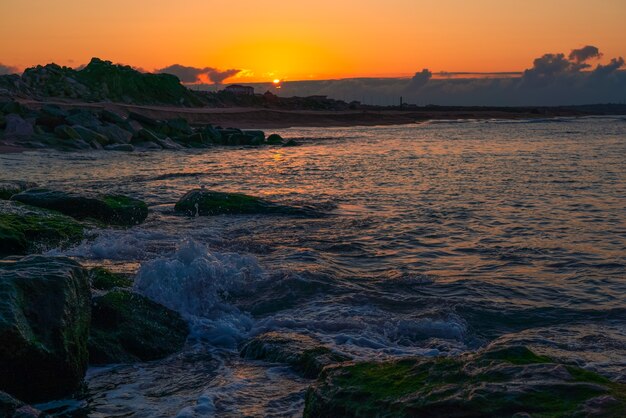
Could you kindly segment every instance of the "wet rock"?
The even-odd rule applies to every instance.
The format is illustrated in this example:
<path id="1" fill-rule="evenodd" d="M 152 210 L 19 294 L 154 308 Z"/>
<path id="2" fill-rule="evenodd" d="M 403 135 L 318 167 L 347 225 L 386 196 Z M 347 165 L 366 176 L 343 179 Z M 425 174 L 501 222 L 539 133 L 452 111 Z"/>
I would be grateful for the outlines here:
<path id="1" fill-rule="evenodd" d="M 146 151 L 153 150 L 162 150 L 163 148 L 162 146 L 154 142 L 138 141 L 133 141 L 133 145 L 138 149 Z"/>
<path id="2" fill-rule="evenodd" d="M 132 287 L 133 281 L 128 277 L 124 275 L 112 272 L 102 267 L 96 267 L 89 270 L 88 276 L 93 289 L 102 290 L 111 290 L 118 287 L 125 288 Z"/>
<path id="3" fill-rule="evenodd" d="M 280 145 L 283 143 L 283 139 L 280 135 L 276 134 L 273 134 L 269 135 L 266 141 L 267 144 L 270 145 Z"/>
<path id="4" fill-rule="evenodd" d="M 5 418 L 41 418 L 49 416 L 31 406 L 27 405 L 4 392 L 0 391 L 0 417 Z"/>
<path id="5" fill-rule="evenodd" d="M 70 125 L 77 125 L 91 129 L 95 129 L 101 125 L 101 123 L 97 116 L 92 112 L 88 110 L 78 109 L 72 109 L 69 116 L 66 117 L 67 123 Z"/>
<path id="6" fill-rule="evenodd" d="M 201 130 L 203 137 L 205 137 L 207 141 L 209 141 L 213 143 L 218 144 L 222 142 L 222 136 L 219 130 L 215 129 L 213 126 L 209 125 L 205 127 Z"/>
<path id="7" fill-rule="evenodd" d="M 77 389 L 82 382 L 88 363 L 87 341 L 89 332 L 91 295 L 86 273 L 80 265 L 71 259 L 60 257 L 28 256 L 16 262 L 0 264 L 0 352 L 0 389 L 27 402 L 41 402 L 69 395 Z"/>
<path id="8" fill-rule="evenodd" d="M 290 147 L 297 146 L 299 145 L 294 139 L 290 139 L 282 145 L 285 147 Z"/>
<path id="9" fill-rule="evenodd" d="M 188 333 L 188 326 L 179 314 L 141 295 L 124 290 L 114 290 L 103 296 L 94 298 L 91 334 L 89 342 L 90 363 L 97 364 L 118 363 L 155 360 L 166 357 L 181 350 L 186 340 Z"/>
<path id="10" fill-rule="evenodd" d="M 135 225 L 144 221 L 148 214 L 148 209 L 145 203 L 137 199 L 121 195 L 104 195 L 84 196 L 69 192 L 44 189 L 31 189 L 13 196 L 11 200 L 46 209 L 53 210 L 78 219 L 93 219 L 108 224 L 126 226 Z"/>
<path id="11" fill-rule="evenodd" d="M 114 151 L 132 152 L 135 149 L 133 145 L 129 144 L 112 144 L 104 147 L 105 150 Z"/>
<path id="12" fill-rule="evenodd" d="M 36 183 L 26 181 L 16 180 L 0 180 L 0 199 L 7 200 L 12 196 L 28 189 L 37 187 Z"/>
<path id="13" fill-rule="evenodd" d="M 549 358 L 537 355 L 525 347 L 513 347 L 488 349 L 456 358 L 412 358 L 394 361 L 355 363 L 326 368 L 317 383 L 306 394 L 305 417 L 409 417 L 418 416 L 441 417 L 513 416 L 586 416 L 584 412 L 592 409 L 602 416 L 622 416 L 626 409 L 626 384 L 613 382 L 595 373 L 572 366 L 556 363 Z"/>
<path id="14" fill-rule="evenodd" d="M 20 116 L 16 114 L 9 114 L 5 116 L 5 128 L 4 137 L 14 139 L 25 139 L 31 137 L 34 133 L 34 125 L 30 122 L 24 119 Z"/>
<path id="15" fill-rule="evenodd" d="M 101 112 L 101 118 L 103 121 L 115 124 L 122 124 L 126 122 L 125 118 L 118 114 L 112 111 L 106 110 L 106 109 Z"/>
<path id="16" fill-rule="evenodd" d="M 145 126 L 152 127 L 157 127 L 160 123 L 159 121 L 146 116 L 139 113 L 134 112 L 130 112 L 128 117 L 130 119 L 138 122 Z"/>
<path id="17" fill-rule="evenodd" d="M 332 350 L 316 340 L 306 335 L 293 333 L 268 332 L 255 337 L 242 348 L 240 353 L 243 358 L 274 362 L 285 363 L 290 365 L 305 377 L 313 378 L 318 376 L 324 367 L 351 360 L 350 358 Z"/>
<path id="18" fill-rule="evenodd" d="M 10 201 L 0 201 L 0 256 L 13 255 L 21 255 L 45 249 L 69 245 L 81 241 L 84 236 L 84 227 L 73 219 L 57 213 L 30 207 Z"/>
<path id="19" fill-rule="evenodd" d="M 182 136 L 175 138 L 175 142 L 176 141 L 181 144 L 188 147 L 199 148 L 203 148 L 208 145 L 208 141 L 205 140 L 205 136 L 200 133 L 195 133 L 188 136 Z"/>
<path id="20" fill-rule="evenodd" d="M 185 135 L 192 135 L 194 132 L 192 128 L 191 128 L 186 120 L 182 118 L 178 118 L 176 119 L 172 119 L 167 121 L 167 125 L 169 128 L 171 134 L 180 135 L 180 134 Z"/>
<path id="21" fill-rule="evenodd" d="M 110 143 L 115 144 L 130 144 L 133 134 L 117 125 L 108 123 L 105 125 L 97 128 L 96 131 L 100 134 L 108 138 Z"/>
<path id="22" fill-rule="evenodd" d="M 68 117 L 70 115 L 69 112 L 56 105 L 48 104 L 44 104 L 41 108 L 40 112 L 44 115 L 57 118 L 64 119 Z"/>
<path id="23" fill-rule="evenodd" d="M 103 146 L 109 144 L 110 140 L 105 136 L 91 129 L 78 125 L 73 125 L 72 127 L 76 133 L 77 132 L 81 139 L 90 144 L 96 143 Z"/>
<path id="24" fill-rule="evenodd" d="M 203 216 L 226 214 L 267 214 L 271 213 L 278 214 L 302 214 L 306 212 L 302 209 L 285 206 L 270 202 L 260 198 L 242 194 L 211 191 L 203 189 L 195 189 L 185 194 L 175 205 L 175 210 L 192 216 L 198 215 Z"/>
<path id="25" fill-rule="evenodd" d="M 62 139 L 66 139 L 73 140 L 82 139 L 81 135 L 77 132 L 74 128 L 67 125 L 59 125 L 61 126 L 57 126 L 54 130 L 55 135 Z"/>

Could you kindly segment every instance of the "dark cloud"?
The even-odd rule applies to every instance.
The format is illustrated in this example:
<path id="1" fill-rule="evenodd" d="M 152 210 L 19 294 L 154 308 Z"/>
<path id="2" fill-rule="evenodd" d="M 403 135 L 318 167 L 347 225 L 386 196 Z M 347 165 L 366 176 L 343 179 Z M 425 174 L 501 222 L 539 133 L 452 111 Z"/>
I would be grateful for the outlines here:
<path id="1" fill-rule="evenodd" d="M 621 57 L 611 59 L 610 63 L 606 65 L 600 65 L 600 63 L 592 73 L 592 77 L 605 77 L 616 72 L 625 65 L 625 60 Z"/>
<path id="2" fill-rule="evenodd" d="M 238 74 L 241 70 L 236 69 L 220 70 L 210 67 L 199 68 L 195 67 L 185 66 L 179 64 L 175 64 L 155 71 L 158 73 L 166 73 L 175 75 L 184 83 L 194 83 L 209 80 L 215 84 L 222 84 L 223 81 L 233 76 Z"/>
<path id="3" fill-rule="evenodd" d="M 19 71 L 17 67 L 6 65 L 0 63 L 0 75 L 15 74 L 19 73 Z"/>
<path id="4" fill-rule="evenodd" d="M 428 83 L 428 82 L 432 77 L 432 73 L 429 69 L 424 69 L 420 72 L 416 72 L 407 86 L 407 91 L 413 91 L 418 90 Z"/>
<path id="5" fill-rule="evenodd" d="M 575 62 L 579 64 L 584 63 L 591 59 L 597 59 L 601 58 L 603 54 L 599 50 L 597 47 L 589 45 L 579 49 L 573 49 L 569 55 L 569 60 Z"/>

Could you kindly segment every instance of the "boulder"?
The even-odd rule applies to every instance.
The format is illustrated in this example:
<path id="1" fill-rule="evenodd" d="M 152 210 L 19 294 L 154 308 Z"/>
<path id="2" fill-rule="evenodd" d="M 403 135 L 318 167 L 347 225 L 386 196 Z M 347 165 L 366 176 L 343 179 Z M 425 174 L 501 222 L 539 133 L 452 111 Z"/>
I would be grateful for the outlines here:
<path id="1" fill-rule="evenodd" d="M 120 115 L 112 111 L 106 110 L 106 109 L 101 112 L 101 118 L 103 121 L 115 124 L 122 124 L 126 122 L 126 119 Z"/>
<path id="2" fill-rule="evenodd" d="M 192 128 L 191 128 L 186 120 L 182 118 L 178 118 L 176 119 L 172 119 L 167 121 L 167 125 L 169 128 L 171 134 L 175 134 L 192 135 L 194 132 Z"/>
<path id="3" fill-rule="evenodd" d="M 559 363 L 534 353 L 524 346 L 513 346 L 503 349 L 488 348 L 479 352 L 458 357 L 414 358 L 383 362 L 365 362 L 326 367 L 315 385 L 307 391 L 304 417 L 405 417 L 426 416 L 431 417 L 530 416 L 623 416 L 626 412 L 626 384 L 613 382 L 595 373 L 573 366 Z"/>
<path id="4" fill-rule="evenodd" d="M 69 112 L 56 105 L 48 104 L 46 104 L 41 107 L 40 112 L 42 114 L 47 116 L 52 117 L 63 119 L 68 118 L 66 117 L 70 116 Z"/>
<path id="5" fill-rule="evenodd" d="M 81 241 L 84 236 L 84 226 L 73 219 L 55 212 L 30 207 L 14 202 L 0 200 L 0 256 L 13 255 L 21 255 L 46 249 L 69 245 Z"/>
<path id="6" fill-rule="evenodd" d="M 71 259 L 62 257 L 28 256 L 15 263 L 0 263 L 0 355 L 0 389 L 27 402 L 40 402 L 55 399 L 72 394 L 80 386 L 88 365 L 87 343 L 91 316 L 91 295 L 86 273 L 80 265 Z"/>
<path id="7" fill-rule="evenodd" d="M 69 113 L 71 114 L 65 118 L 69 125 L 77 125 L 85 127 L 90 129 L 94 129 L 101 125 L 101 123 L 97 116 L 92 112 L 88 110 L 78 109 L 72 109 Z"/>
<path id="8" fill-rule="evenodd" d="M 36 183 L 26 181 L 16 180 L 0 180 L 0 199 L 4 200 L 8 200 L 12 196 L 23 191 L 28 189 L 37 187 Z"/>
<path id="9" fill-rule="evenodd" d="M 57 126 L 54 130 L 55 135 L 62 139 L 76 140 L 81 139 L 82 139 L 81 135 L 72 127 L 67 125 L 59 125 L 61 126 Z"/>
<path id="10" fill-rule="evenodd" d="M 78 125 L 73 125 L 72 127 L 84 141 L 91 144 L 95 143 L 99 144 L 103 146 L 109 144 L 110 142 L 109 138 L 91 129 Z"/>
<path id="11" fill-rule="evenodd" d="M 96 267 L 89 270 L 88 276 L 92 288 L 99 290 L 111 290 L 117 287 L 126 288 L 132 287 L 133 281 L 128 277 L 124 275 L 112 272 L 102 267 Z"/>
<path id="12" fill-rule="evenodd" d="M 128 117 L 130 119 L 138 122 L 145 126 L 152 127 L 157 127 L 160 123 L 159 121 L 135 112 L 130 112 Z"/>
<path id="13" fill-rule="evenodd" d="M 207 140 L 212 142 L 213 143 L 218 144 L 222 142 L 222 136 L 219 130 L 215 129 L 212 125 L 207 125 L 201 130 L 203 137 Z"/>
<path id="14" fill-rule="evenodd" d="M 290 139 L 282 145 L 285 147 L 290 147 L 297 146 L 299 145 L 294 139 Z"/>
<path id="15" fill-rule="evenodd" d="M 42 208 L 57 211 L 77 219 L 93 219 L 108 224 L 124 226 L 136 225 L 144 221 L 148 214 L 148 207 L 143 201 L 122 195 L 102 195 L 84 196 L 69 192 L 44 189 L 31 189 L 13 196 L 11 200 Z"/>
<path id="16" fill-rule="evenodd" d="M 350 358 L 334 351 L 313 338 L 303 334 L 271 332 L 267 332 L 256 337 L 242 347 L 240 352 L 241 356 L 248 359 L 261 360 L 288 364 L 305 377 L 314 378 L 318 376 L 324 367 L 351 360 Z"/>
<path id="17" fill-rule="evenodd" d="M 175 205 L 175 210 L 186 214 L 192 216 L 198 215 L 203 216 L 208 216 L 224 214 L 262 214 L 266 213 L 285 214 L 302 214 L 306 212 L 302 209 L 280 205 L 260 198 L 238 193 L 231 193 L 212 191 L 201 189 L 195 189 L 185 194 Z"/>
<path id="18" fill-rule="evenodd" d="M 5 116 L 5 128 L 4 137 L 6 138 L 25 139 L 31 137 L 34 133 L 34 124 L 24 119 L 20 116 L 16 114 L 9 114 Z"/>
<path id="19" fill-rule="evenodd" d="M 96 130 L 99 134 L 103 135 L 108 138 L 110 143 L 115 144 L 130 144 L 133 134 L 127 130 L 122 128 L 114 124 L 108 123 L 103 126 L 97 128 Z"/>
<path id="20" fill-rule="evenodd" d="M 265 141 L 265 135 L 264 131 L 258 130 L 244 130 L 243 133 L 254 137 L 262 143 Z"/>
<path id="21" fill-rule="evenodd" d="M 269 145 L 280 145 L 283 143 L 283 139 L 280 135 L 276 134 L 272 134 L 268 136 L 266 142 Z"/>
<path id="22" fill-rule="evenodd" d="M 125 290 L 113 290 L 105 295 L 94 298 L 93 303 L 91 334 L 89 340 L 90 363 L 95 364 L 122 363 L 154 360 L 166 357 L 182 349 L 185 343 L 188 333 L 188 325 L 179 314 L 141 295 Z"/>

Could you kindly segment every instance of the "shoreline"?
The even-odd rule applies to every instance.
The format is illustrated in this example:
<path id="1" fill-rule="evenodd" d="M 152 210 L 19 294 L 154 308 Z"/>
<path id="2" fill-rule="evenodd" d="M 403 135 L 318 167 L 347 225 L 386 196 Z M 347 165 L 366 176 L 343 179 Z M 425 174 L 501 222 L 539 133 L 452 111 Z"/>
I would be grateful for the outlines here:
<path id="1" fill-rule="evenodd" d="M 435 120 L 480 120 L 497 119 L 501 120 L 544 119 L 563 117 L 577 117 L 602 115 L 598 112 L 588 112 L 567 108 L 545 108 L 539 113 L 531 108 L 492 108 L 486 109 L 476 108 L 450 109 L 446 108 L 438 109 L 396 110 L 369 109 L 342 111 L 318 111 L 236 107 L 228 108 L 191 108 L 168 106 L 152 106 L 115 103 L 90 103 L 82 102 L 17 100 L 23 104 L 37 108 L 47 104 L 52 104 L 67 108 L 106 109 L 126 115 L 130 112 L 136 112 L 151 118 L 162 120 L 176 118 L 183 118 L 193 125 L 204 125 L 208 124 L 245 129 L 280 129 L 302 127 L 317 127 L 321 128 L 334 127 L 402 125 L 420 123 Z"/>

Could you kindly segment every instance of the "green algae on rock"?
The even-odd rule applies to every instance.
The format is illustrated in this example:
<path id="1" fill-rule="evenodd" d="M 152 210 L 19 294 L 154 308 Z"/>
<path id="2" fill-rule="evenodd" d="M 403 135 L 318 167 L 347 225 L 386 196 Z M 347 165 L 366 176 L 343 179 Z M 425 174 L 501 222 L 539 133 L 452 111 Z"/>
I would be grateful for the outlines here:
<path id="1" fill-rule="evenodd" d="M 84 237 L 84 226 L 72 218 L 54 212 L 31 207 L 11 201 L 0 201 L 0 256 L 13 255 L 21 255 L 55 247 L 73 244 L 81 241 Z"/>
<path id="2" fill-rule="evenodd" d="M 188 325 L 179 314 L 141 295 L 125 290 L 113 290 L 105 295 L 94 298 L 93 303 L 92 326 L 89 341 L 90 364 L 123 363 L 154 360 L 166 357 L 182 349 L 188 334 Z"/>
<path id="3" fill-rule="evenodd" d="M 305 377 L 313 378 L 318 376 L 324 367 L 350 360 L 351 359 L 328 348 L 318 341 L 304 334 L 271 332 L 267 332 L 254 338 L 243 346 L 240 353 L 242 357 L 250 359 L 263 360 L 271 362 L 279 362 L 288 364 Z"/>
<path id="4" fill-rule="evenodd" d="M 509 416 L 521 414 L 544 417 L 579 416 L 623 416 L 626 412 L 626 384 L 613 382 L 595 373 L 576 367 L 554 362 L 546 357 L 537 355 L 525 347 L 499 348 L 494 351 L 488 350 L 456 358 L 412 358 L 394 361 L 353 363 L 325 369 L 317 383 L 307 392 L 304 417 L 412 417 L 416 416 L 447 417 Z"/>
<path id="5" fill-rule="evenodd" d="M 122 195 L 107 195 L 85 196 L 69 192 L 44 189 L 31 189 L 13 196 L 12 200 L 38 207 L 57 211 L 77 219 L 93 219 L 107 224 L 123 226 L 130 226 L 139 224 L 145 220 L 148 214 L 148 207 L 143 201 Z"/>
<path id="6" fill-rule="evenodd" d="M 203 189 L 196 189 L 188 192 L 176 203 L 175 210 L 186 214 L 192 216 L 198 215 L 203 216 L 208 216 L 224 214 L 287 214 L 300 215 L 309 214 L 312 212 L 305 209 L 286 206 L 277 204 L 258 197 L 237 193 L 232 193 L 212 191 Z"/>
<path id="7" fill-rule="evenodd" d="M 86 371 L 88 362 L 87 344 L 91 314 L 91 293 L 86 273 L 80 265 L 71 259 L 63 257 L 29 256 L 15 262 L 0 263 L 0 389 L 27 402 L 41 402 L 69 395 L 79 387 Z"/>
<path id="8" fill-rule="evenodd" d="M 103 267 L 97 267 L 90 269 L 88 275 L 92 289 L 103 290 L 107 291 L 117 287 L 126 288 L 132 287 L 133 281 L 128 277 L 118 273 L 114 273 Z"/>

